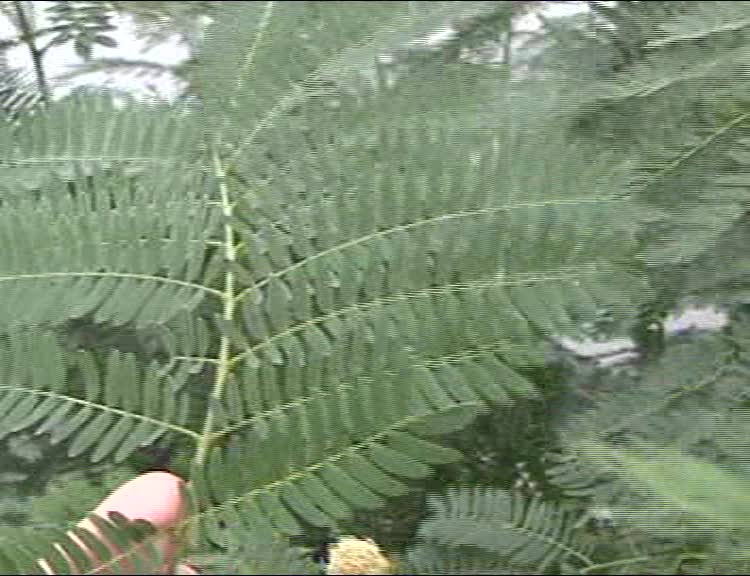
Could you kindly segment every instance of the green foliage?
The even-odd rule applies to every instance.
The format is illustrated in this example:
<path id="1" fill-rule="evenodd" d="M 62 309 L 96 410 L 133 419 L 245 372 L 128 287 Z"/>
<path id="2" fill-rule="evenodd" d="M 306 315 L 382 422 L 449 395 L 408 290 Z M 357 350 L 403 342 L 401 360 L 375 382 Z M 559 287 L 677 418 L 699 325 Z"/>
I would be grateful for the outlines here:
<path id="1" fill-rule="evenodd" d="M 746 4 L 702 3 L 666 3 L 676 10 L 671 16 L 639 20 L 645 35 L 625 34 L 641 16 L 634 4 L 661 4 L 620 2 L 613 9 L 601 8 L 612 15 L 627 15 L 630 25 L 613 27 L 608 35 L 641 43 L 640 55 L 626 64 L 591 76 L 565 79 L 578 101 L 563 100 L 560 116 L 574 112 L 570 125 L 575 133 L 599 142 L 636 163 L 635 177 L 630 184 L 631 194 L 651 210 L 653 221 L 638 234 L 645 248 L 642 258 L 658 297 L 646 307 L 662 316 L 676 304 L 717 303 L 734 310 L 746 298 L 746 268 L 743 264 L 747 201 L 744 153 L 746 135 L 746 72 L 739 56 L 746 51 Z M 602 573 L 742 573 L 748 569 L 742 551 L 748 543 L 738 523 L 745 496 L 747 411 L 746 318 L 735 316 L 730 333 L 717 337 L 694 337 L 693 343 L 662 339 L 664 349 L 633 371 L 602 375 L 594 403 L 583 405 L 561 430 L 562 453 L 549 454 L 549 478 L 570 504 L 596 511 L 607 510 L 614 524 L 614 536 L 600 541 L 610 559 L 599 564 Z M 644 325 L 653 323 L 643 310 Z"/>
<path id="2" fill-rule="evenodd" d="M 429 505 L 432 515 L 421 524 L 417 537 L 425 543 L 406 554 L 406 565 L 420 574 L 445 573 L 449 567 L 451 573 L 468 574 L 494 573 L 503 574 L 544 573 L 549 567 L 566 561 L 593 565 L 590 555 L 592 546 L 581 539 L 581 533 L 576 528 L 576 517 L 564 510 L 535 498 L 527 499 L 517 493 L 475 487 L 452 489 L 445 497 L 431 498 Z M 442 547 L 456 547 L 453 553 L 435 553 Z"/>
<path id="3" fill-rule="evenodd" d="M 278 538 L 266 533 L 246 541 L 220 555 L 196 556 L 190 559 L 201 567 L 201 574 L 246 574 L 250 575 L 295 574 L 319 574 L 321 569 L 310 560 L 310 550 L 290 545 L 287 540 Z"/>
<path id="4" fill-rule="evenodd" d="M 665 284 L 680 285 L 683 266 L 704 254 L 706 263 L 722 260 L 721 245 L 736 234 L 744 235 L 746 194 L 743 174 L 746 170 L 747 104 L 743 94 L 747 87 L 747 76 L 742 55 L 746 51 L 747 37 L 740 12 L 748 9 L 746 4 L 697 3 L 682 8 L 654 28 L 654 22 L 638 15 L 638 10 L 628 8 L 628 18 L 646 24 L 652 31 L 643 41 L 647 50 L 641 58 L 619 74 L 612 74 L 598 82 L 574 83 L 570 86 L 584 102 L 589 115 L 600 119 L 595 137 L 637 159 L 640 169 L 632 184 L 633 192 L 651 208 L 654 221 L 643 236 L 647 247 L 644 258 L 647 265 L 669 276 Z M 701 287 L 703 291 L 718 291 L 719 285 Z M 721 272 L 717 274 L 717 284 L 727 281 Z"/>
<path id="5" fill-rule="evenodd" d="M 644 506 L 646 514 L 655 514 L 652 521 L 642 523 L 657 529 L 673 531 L 674 526 L 668 526 L 665 517 L 672 515 L 680 515 L 682 529 L 688 528 L 685 516 L 702 524 L 701 530 L 733 529 L 747 532 L 750 523 L 748 519 L 748 479 L 737 474 L 726 471 L 715 465 L 684 455 L 673 449 L 640 449 L 640 454 L 594 445 L 583 448 L 596 452 L 597 457 L 612 462 L 620 475 L 648 498 L 655 499 L 660 506 L 655 512 Z"/>
<path id="6" fill-rule="evenodd" d="M 741 321 L 730 333 L 670 347 L 634 372 L 613 374 L 585 410 L 567 415 L 559 431 L 523 410 L 541 397 L 552 403 L 565 394 L 542 377 L 554 338 L 577 335 L 606 311 L 618 326 L 647 318 L 642 310 L 689 295 L 735 303 L 742 298 L 745 269 L 732 267 L 706 278 L 717 257 L 740 251 L 746 230 L 744 17 L 733 7 L 707 19 L 704 8 L 649 8 L 638 2 L 593 6 L 617 28 L 606 34 L 611 45 L 632 40 L 607 72 L 570 77 L 563 67 L 547 80 L 510 81 L 499 70 L 448 60 L 393 74 L 377 57 L 449 22 L 495 23 L 507 6 L 492 2 L 262 2 L 210 3 L 212 22 L 195 54 L 194 103 L 170 107 L 81 93 L 0 129 L 0 327 L 0 439 L 32 432 L 93 463 L 128 464 L 139 449 L 170 441 L 182 451 L 176 469 L 190 480 L 185 550 L 219 573 L 313 573 L 306 551 L 291 544 L 316 530 L 336 532 L 359 514 L 371 514 L 466 456 L 446 438 L 484 417 L 507 414 L 506 432 L 517 450 L 533 444 L 527 425 L 550 442 L 548 484 L 526 496 L 511 489 L 511 473 L 497 473 L 491 488 L 455 488 L 427 502 L 431 515 L 417 530 L 420 543 L 404 553 L 401 567 L 412 573 L 674 573 L 683 568 L 741 570 L 747 469 L 741 465 L 747 421 L 745 329 Z M 3 542 L 0 567 L 31 574 L 44 556 L 58 573 L 76 571 L 49 543 L 59 541 L 83 569 L 93 569 L 59 525 L 40 533 L 28 527 Z M 84 515 L 101 495 L 80 478 L 36 501 L 32 516 L 49 513 L 68 523 Z M 103 16 L 60 13 L 76 42 L 102 42 Z M 150 534 L 112 517 L 103 525 L 126 553 Z M 80 488 L 81 501 L 54 509 L 72 485 Z M 732 495 L 722 500 L 706 491 L 709 481 Z M 591 524 L 612 514 L 613 532 Z M 106 489 L 120 480 L 123 469 L 109 471 Z"/>
<path id="7" fill-rule="evenodd" d="M 690 560 L 691 570 L 713 570 L 716 564 L 733 573 L 742 573 L 743 558 L 735 556 L 747 543 L 745 514 L 747 473 L 745 439 L 748 431 L 746 341 L 741 335 L 748 329 L 746 321 L 736 326 L 732 335 L 705 337 L 692 342 L 670 343 L 662 357 L 633 373 L 609 378 L 611 390 L 599 392 L 594 403 L 579 410 L 561 429 L 563 454 L 549 454 L 550 465 L 547 471 L 550 482 L 560 488 L 565 501 L 586 510 L 608 510 L 614 530 L 608 554 L 622 558 L 628 556 L 623 541 L 642 559 L 623 567 L 627 573 L 651 573 L 659 562 L 658 573 L 675 573 L 675 564 Z"/>
<path id="8" fill-rule="evenodd" d="M 199 536 L 229 550 L 267 534 L 299 535 L 307 525 L 333 527 L 358 509 L 373 510 L 460 455 L 434 441 L 463 427 L 489 406 L 535 395 L 538 390 L 519 370 L 544 363 L 544 336 L 574 331 L 576 318 L 594 314 L 598 306 L 638 299 L 644 285 L 621 266 L 631 256 L 638 213 L 619 192 L 610 161 L 584 151 L 567 151 L 562 141 L 528 121 L 507 101 L 503 115 L 511 121 L 493 132 L 440 123 L 443 113 L 458 110 L 464 82 L 477 78 L 473 70 L 441 69 L 439 108 L 425 106 L 425 78 L 404 78 L 391 88 L 381 78 L 353 93 L 347 86 L 372 64 L 380 48 L 431 30 L 446 17 L 479 13 L 485 4 L 376 4 L 234 4 L 221 8 L 201 50 L 201 115 L 84 95 L 57 104 L 1 136 L 5 169 L 32 168 L 44 182 L 29 193 L 4 195 L 2 230 L 14 248 L 2 258 L 5 372 L 0 410 L 4 435 L 32 428 L 67 446 L 68 455 L 88 454 L 91 461 L 124 461 L 137 449 L 170 434 L 194 446 L 189 476 L 197 508 L 190 521 Z M 145 362 L 134 353 L 64 344 L 73 321 L 160 332 L 155 352 L 166 360 Z M 556 150 L 542 172 L 529 151 Z"/>
<path id="9" fill-rule="evenodd" d="M 72 42 L 76 54 L 84 59 L 90 58 L 94 46 L 116 47 L 117 43 L 112 37 L 105 34 L 115 28 L 110 22 L 109 7 L 107 3 L 87 1 L 52 2 L 46 9 L 51 25 L 41 31 L 54 34 L 47 45 L 48 47 Z"/>

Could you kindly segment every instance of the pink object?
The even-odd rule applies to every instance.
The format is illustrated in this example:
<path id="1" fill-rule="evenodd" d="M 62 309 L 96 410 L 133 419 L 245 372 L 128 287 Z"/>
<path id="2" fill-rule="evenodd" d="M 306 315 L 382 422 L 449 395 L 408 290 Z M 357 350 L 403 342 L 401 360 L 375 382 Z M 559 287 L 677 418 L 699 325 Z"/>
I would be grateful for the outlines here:
<path id="1" fill-rule="evenodd" d="M 167 472 L 147 472 L 123 484 L 100 503 L 92 512 L 104 517 L 113 510 L 120 513 L 132 520 L 141 519 L 148 521 L 158 528 L 162 529 L 172 527 L 184 517 L 185 509 L 180 492 L 180 486 L 184 485 L 184 480 Z"/>

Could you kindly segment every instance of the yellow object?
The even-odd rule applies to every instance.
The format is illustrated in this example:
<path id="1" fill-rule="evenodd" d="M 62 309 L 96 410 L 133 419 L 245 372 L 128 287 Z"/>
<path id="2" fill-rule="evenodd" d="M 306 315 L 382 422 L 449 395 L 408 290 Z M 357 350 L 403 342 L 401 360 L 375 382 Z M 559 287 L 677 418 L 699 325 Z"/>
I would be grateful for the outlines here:
<path id="1" fill-rule="evenodd" d="M 345 536 L 337 543 L 330 546 L 329 553 L 330 560 L 327 567 L 327 575 L 383 575 L 392 574 L 393 565 L 374 542 L 368 538 L 364 540 L 349 536 Z"/>

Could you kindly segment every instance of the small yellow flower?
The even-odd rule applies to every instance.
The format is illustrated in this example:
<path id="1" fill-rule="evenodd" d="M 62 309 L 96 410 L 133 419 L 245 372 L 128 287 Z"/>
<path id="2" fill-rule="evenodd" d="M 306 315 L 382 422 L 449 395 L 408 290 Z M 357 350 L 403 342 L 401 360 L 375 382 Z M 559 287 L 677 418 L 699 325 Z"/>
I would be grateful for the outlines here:
<path id="1" fill-rule="evenodd" d="M 371 539 L 360 539 L 350 536 L 344 536 L 338 543 L 331 545 L 329 551 L 330 561 L 327 567 L 327 575 L 386 575 L 392 573 L 393 566 L 388 559 Z"/>

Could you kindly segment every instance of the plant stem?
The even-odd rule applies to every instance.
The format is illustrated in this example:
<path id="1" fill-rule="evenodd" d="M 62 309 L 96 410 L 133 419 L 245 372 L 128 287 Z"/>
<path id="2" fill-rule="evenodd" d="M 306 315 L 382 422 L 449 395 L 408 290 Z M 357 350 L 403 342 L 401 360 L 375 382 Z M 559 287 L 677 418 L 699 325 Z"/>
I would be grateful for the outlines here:
<path id="1" fill-rule="evenodd" d="M 37 47 L 34 36 L 35 32 L 23 8 L 21 1 L 14 1 L 13 3 L 17 16 L 21 39 L 28 47 L 31 57 L 35 73 L 37 84 L 43 101 L 45 105 L 49 103 L 50 99 L 49 88 L 47 83 L 42 61 L 43 57 L 43 52 Z"/>
<path id="2" fill-rule="evenodd" d="M 226 178 L 226 173 L 218 154 L 214 152 L 214 173 L 217 179 L 221 198 L 222 209 L 225 221 L 224 226 L 224 242 L 225 258 L 230 267 L 226 270 L 224 290 L 222 294 L 223 302 L 223 311 L 222 315 L 225 321 L 232 323 L 236 302 L 234 275 L 231 269 L 231 265 L 236 259 L 236 252 L 234 232 L 231 222 L 232 210 Z M 231 343 L 227 335 L 222 335 L 220 342 L 220 348 L 215 380 L 211 394 L 211 398 L 218 401 L 222 397 L 231 369 Z M 209 450 L 211 446 L 212 433 L 215 417 L 215 406 L 209 405 L 207 414 L 198 444 L 194 464 L 199 468 L 205 465 Z"/>

